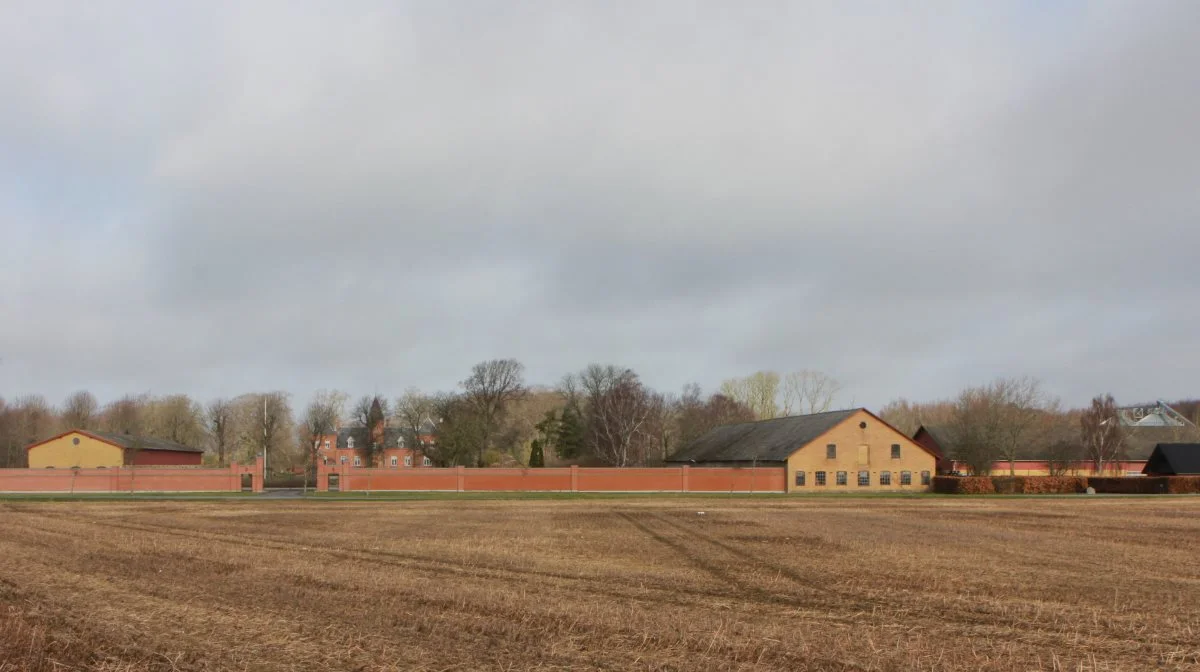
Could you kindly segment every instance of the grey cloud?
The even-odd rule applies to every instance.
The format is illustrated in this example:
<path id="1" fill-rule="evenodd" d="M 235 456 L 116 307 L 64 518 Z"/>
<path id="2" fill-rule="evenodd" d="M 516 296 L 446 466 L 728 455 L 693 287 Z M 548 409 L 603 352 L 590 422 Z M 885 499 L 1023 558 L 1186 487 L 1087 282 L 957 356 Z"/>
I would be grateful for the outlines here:
<path id="1" fill-rule="evenodd" d="M 1200 323 L 1194 312 L 1198 158 L 1197 7 L 1187 3 L 948 7 L 922 12 L 784 3 L 638 6 L 518 3 L 461 9 L 443 5 L 200 4 L 170 10 L 156 4 L 78 15 L 67 4 L 31 3 L 0 23 L 0 82 L 15 103 L 1 108 L 0 187 L 5 322 L 23 325 L 0 334 L 2 393 L 179 389 L 202 397 L 254 388 L 381 390 L 452 387 L 479 358 L 519 356 L 537 381 L 548 382 L 591 361 L 619 361 L 667 390 L 766 368 L 822 368 L 846 380 L 846 403 L 880 405 L 895 396 L 940 397 L 996 375 L 1037 375 L 1073 404 L 1106 390 L 1128 400 L 1188 395 L 1200 366 L 1181 356 Z"/>

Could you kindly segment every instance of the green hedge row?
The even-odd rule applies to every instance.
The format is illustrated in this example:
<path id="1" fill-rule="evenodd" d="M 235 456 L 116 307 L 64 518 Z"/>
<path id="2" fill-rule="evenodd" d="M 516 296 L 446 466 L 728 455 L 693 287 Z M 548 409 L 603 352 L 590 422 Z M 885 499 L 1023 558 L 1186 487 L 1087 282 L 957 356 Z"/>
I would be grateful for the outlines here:
<path id="1" fill-rule="evenodd" d="M 945 494 L 1059 494 L 1084 493 L 1090 486 L 1098 493 L 1121 494 L 1169 494 L 1200 493 L 1200 476 L 1136 477 L 1025 476 L 975 476 L 961 477 L 939 476 L 933 479 L 933 492 Z"/>

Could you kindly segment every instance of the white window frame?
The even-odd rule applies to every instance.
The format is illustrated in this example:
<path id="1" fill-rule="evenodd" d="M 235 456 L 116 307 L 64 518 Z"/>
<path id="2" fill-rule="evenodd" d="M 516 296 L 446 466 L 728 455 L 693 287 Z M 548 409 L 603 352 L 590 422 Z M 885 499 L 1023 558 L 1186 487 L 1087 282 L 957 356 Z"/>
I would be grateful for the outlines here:
<path id="1" fill-rule="evenodd" d="M 423 466 L 428 467 L 432 466 L 432 462 L 430 458 L 424 456 L 423 461 Z"/>
<path id="2" fill-rule="evenodd" d="M 361 467 L 362 466 L 362 462 L 360 457 L 359 456 L 355 456 L 353 460 L 353 466 L 357 467 Z"/>
<path id="3" fill-rule="evenodd" d="M 390 466 L 393 467 L 397 467 L 398 465 L 398 460 L 397 456 L 392 455 L 390 459 Z"/>
<path id="4" fill-rule="evenodd" d="M 406 455 L 404 459 L 404 466 L 407 467 L 411 467 L 413 463 L 412 456 L 410 455 Z"/>

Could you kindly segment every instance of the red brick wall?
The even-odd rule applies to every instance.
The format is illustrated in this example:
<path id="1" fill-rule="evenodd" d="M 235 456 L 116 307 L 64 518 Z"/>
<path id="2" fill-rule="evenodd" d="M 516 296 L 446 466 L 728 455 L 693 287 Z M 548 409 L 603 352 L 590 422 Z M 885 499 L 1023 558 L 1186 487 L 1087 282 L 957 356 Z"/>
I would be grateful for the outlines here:
<path id="1" fill-rule="evenodd" d="M 205 492 L 241 491 L 242 474 L 251 474 L 253 491 L 261 491 L 263 468 L 261 458 L 253 465 L 233 465 L 223 468 L 141 466 L 104 469 L 0 469 L 0 492 L 40 492 L 55 493 L 88 492 Z"/>
<path id="2" fill-rule="evenodd" d="M 736 468 L 732 467 L 593 468 L 524 468 L 506 469 L 428 468 L 417 470 L 378 468 L 355 468 L 342 465 L 319 465 L 318 490 L 328 490 L 328 475 L 338 474 L 340 491 L 394 490 L 425 491 L 512 491 L 643 492 L 785 492 L 786 473 L 783 467 Z"/>

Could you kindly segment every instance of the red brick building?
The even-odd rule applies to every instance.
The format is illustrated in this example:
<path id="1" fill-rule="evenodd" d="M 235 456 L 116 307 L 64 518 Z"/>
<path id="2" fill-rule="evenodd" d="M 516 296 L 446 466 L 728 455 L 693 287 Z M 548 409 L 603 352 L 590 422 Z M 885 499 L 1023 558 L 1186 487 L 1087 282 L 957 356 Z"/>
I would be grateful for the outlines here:
<path id="1" fill-rule="evenodd" d="M 370 446 L 362 445 L 367 435 L 360 425 L 351 425 L 341 428 L 334 434 L 321 436 L 318 448 L 318 457 L 322 463 L 328 465 L 345 464 L 356 467 L 372 466 L 382 468 L 415 468 L 430 467 L 434 464 L 425 454 L 424 448 L 434 444 L 434 427 L 431 421 L 427 421 L 415 445 L 410 445 L 403 431 L 383 423 L 374 427 L 369 436 L 372 443 L 380 446 L 374 465 L 367 464 Z"/>

